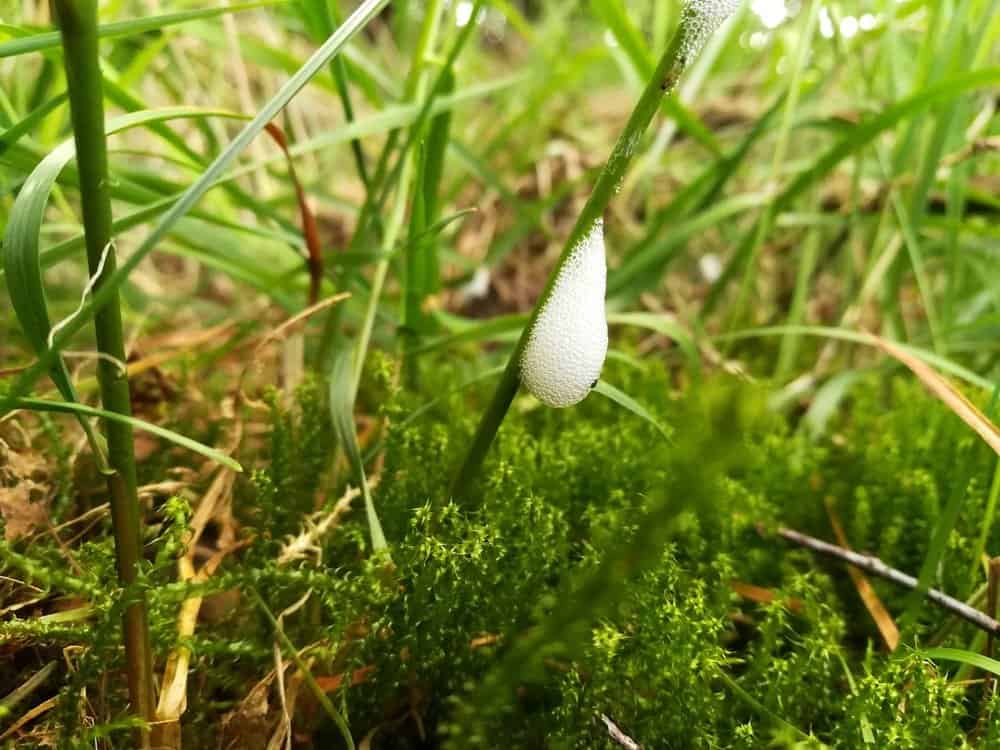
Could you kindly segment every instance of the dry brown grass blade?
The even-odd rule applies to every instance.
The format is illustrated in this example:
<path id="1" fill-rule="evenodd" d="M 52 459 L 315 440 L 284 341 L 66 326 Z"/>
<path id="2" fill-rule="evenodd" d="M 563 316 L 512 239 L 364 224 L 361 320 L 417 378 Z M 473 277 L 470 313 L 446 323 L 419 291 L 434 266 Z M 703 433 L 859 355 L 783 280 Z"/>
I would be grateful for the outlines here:
<path id="1" fill-rule="evenodd" d="M 349 486 L 342 497 L 338 500 L 331 511 L 317 513 L 305 519 L 303 530 L 296 536 L 288 539 L 282 548 L 277 561 L 279 566 L 309 557 L 314 557 L 318 562 L 320 551 L 320 542 L 326 535 L 339 526 L 342 517 L 350 511 L 352 502 L 361 495 L 361 490 Z M 378 483 L 378 477 L 374 477 L 368 481 L 369 489 L 374 489 Z"/>
<path id="2" fill-rule="evenodd" d="M 180 718 L 186 708 L 187 679 L 191 653 L 187 646 L 178 646 L 169 655 L 164 672 L 156 714 L 157 723 L 154 729 L 154 737 L 159 747 L 181 749 Z M 217 552 L 196 572 L 189 554 L 177 561 L 181 580 L 197 583 L 203 582 L 214 573 L 227 555 L 250 544 L 252 539 L 245 539 Z M 198 595 L 183 600 L 177 619 L 178 636 L 182 639 L 191 637 L 194 633 L 203 598 Z"/>
<path id="3" fill-rule="evenodd" d="M 770 589 L 739 581 L 733 580 L 730 585 L 732 590 L 740 596 L 744 598 L 759 604 L 770 604 L 777 600 L 778 597 L 776 593 Z M 793 613 L 799 613 L 803 610 L 804 606 L 803 602 L 799 599 L 795 598 L 785 598 L 782 603 Z"/>
<path id="4" fill-rule="evenodd" d="M 185 540 L 186 552 L 178 561 L 179 579 L 190 582 L 202 582 L 212 575 L 227 555 L 250 544 L 253 539 L 235 540 L 236 532 L 232 523 L 230 503 L 235 472 L 223 466 L 218 472 L 202 498 L 190 521 Z M 186 708 L 187 680 L 191 653 L 187 646 L 177 646 L 169 655 L 162 679 L 160 693 L 155 715 L 157 722 L 153 729 L 153 736 L 159 747 L 181 749 L 181 735 L 180 718 Z M 223 548 L 216 551 L 196 572 L 194 565 L 195 552 L 199 539 L 210 521 L 218 521 L 222 530 L 218 539 Z M 182 602 L 177 618 L 178 637 L 185 639 L 193 635 L 203 600 L 201 596 L 192 596 Z M 236 421 L 229 451 L 234 452 L 242 440 L 243 423 Z"/>
<path id="5" fill-rule="evenodd" d="M 255 347 L 255 354 L 269 343 L 283 338 L 289 329 L 320 311 L 351 297 L 350 292 L 342 292 L 315 303 L 284 321 L 279 325 L 261 337 Z"/>
<path id="6" fill-rule="evenodd" d="M 287 140 L 282 129 L 273 123 L 269 123 L 265 127 L 266 131 L 276 143 L 285 155 L 289 173 L 297 198 L 302 222 L 303 234 L 308 251 L 308 266 L 310 278 L 309 304 L 315 304 L 319 298 L 323 269 L 322 253 L 317 224 L 315 217 L 308 203 L 305 192 L 296 174 L 293 159 L 287 145 Z"/>
<path id="7" fill-rule="evenodd" d="M 290 331 L 297 330 L 297 326 L 317 313 L 351 297 L 350 292 L 341 292 L 314 303 L 282 322 L 274 328 L 248 343 L 254 347 L 247 361 L 246 367 L 241 368 L 236 388 L 236 392 L 243 403 L 248 406 L 265 411 L 269 409 L 267 405 L 250 397 L 244 390 L 244 382 L 250 373 L 261 373 L 264 368 L 263 350 L 269 344 L 280 341 L 284 341 L 291 335 Z M 282 348 L 282 359 L 287 359 L 287 348 Z M 287 369 L 287 362 L 283 362 L 282 367 Z M 301 364 L 301 352 L 297 358 Z"/>
<path id="8" fill-rule="evenodd" d="M 890 652 L 895 651 L 900 641 L 900 634 L 897 626 L 863 572 L 852 566 L 848 566 L 847 570 L 866 608 L 872 617 L 886 645 Z M 847 549 L 851 549 L 839 518 L 829 498 L 825 504 L 830 522 L 839 545 Z"/>
<path id="9" fill-rule="evenodd" d="M 317 683 L 324 692 L 334 692 L 340 689 L 346 680 L 352 688 L 367 681 L 375 669 L 374 665 L 369 665 L 364 667 L 358 668 L 348 673 L 336 675 L 316 676 L 315 678 Z"/>
<path id="10" fill-rule="evenodd" d="M 143 348 L 154 348 L 159 349 L 156 353 L 139 358 L 127 363 L 126 367 L 129 377 L 133 377 L 159 366 L 173 359 L 188 355 L 192 351 L 196 351 L 206 344 L 213 340 L 222 338 L 230 334 L 237 327 L 232 322 L 210 328 L 193 331 L 184 331 L 142 342 Z"/>
<path id="11" fill-rule="evenodd" d="M 981 437 L 996 453 L 1000 456 L 1000 429 L 995 425 L 970 401 L 947 380 L 924 362 L 893 343 L 875 335 L 870 334 L 876 345 L 886 353 L 909 368 L 921 381 L 930 392 L 941 401 Z"/>
<path id="12" fill-rule="evenodd" d="M 56 706 L 59 698 L 56 696 L 46 700 L 35 706 L 23 715 L 12 725 L 0 735 L 0 742 L 4 741 L 19 730 L 28 723 Z"/>

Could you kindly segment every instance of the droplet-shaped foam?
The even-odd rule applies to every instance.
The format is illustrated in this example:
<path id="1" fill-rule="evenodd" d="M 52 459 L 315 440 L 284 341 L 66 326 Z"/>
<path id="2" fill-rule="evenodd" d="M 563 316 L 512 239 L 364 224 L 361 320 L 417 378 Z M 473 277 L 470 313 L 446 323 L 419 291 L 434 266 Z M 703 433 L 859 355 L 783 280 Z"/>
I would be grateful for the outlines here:
<path id="1" fill-rule="evenodd" d="M 541 310 L 532 328 L 520 361 L 521 381 L 533 395 L 547 405 L 554 407 L 568 407 L 584 399 L 598 380 L 608 350 L 608 332 L 605 308 L 606 266 L 603 221 L 598 219 L 585 238 L 578 243 L 561 269 L 547 301 Z"/>
<path id="2" fill-rule="evenodd" d="M 681 53 L 685 66 L 691 62 L 711 36 L 734 11 L 739 7 L 741 0 L 689 0 L 685 3 L 683 19 L 683 31 L 684 35 L 681 44 Z"/>

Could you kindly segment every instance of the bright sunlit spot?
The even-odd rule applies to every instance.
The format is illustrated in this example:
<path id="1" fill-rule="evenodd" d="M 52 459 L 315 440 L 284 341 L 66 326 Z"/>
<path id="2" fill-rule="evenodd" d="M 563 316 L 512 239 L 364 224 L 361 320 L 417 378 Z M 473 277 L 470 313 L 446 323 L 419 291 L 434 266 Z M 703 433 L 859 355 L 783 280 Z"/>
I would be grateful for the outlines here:
<path id="1" fill-rule="evenodd" d="M 779 26 L 788 18 L 789 14 L 784 0 L 754 0 L 751 6 L 752 11 L 758 16 L 763 24 L 769 29 L 773 29 Z"/>
<path id="2" fill-rule="evenodd" d="M 862 15 L 859 21 L 860 30 L 869 31 L 875 28 L 877 24 L 877 19 L 873 14 L 867 13 Z"/>
<path id="3" fill-rule="evenodd" d="M 459 27 L 463 27 L 467 25 L 471 19 L 473 8 L 473 3 L 468 0 L 463 0 L 456 6 L 456 25 Z"/>
<path id="4" fill-rule="evenodd" d="M 858 19 L 852 16 L 848 16 L 841 20 L 840 25 L 840 33 L 844 38 L 849 39 L 855 36 L 859 30 L 859 24 Z"/>
<path id="5" fill-rule="evenodd" d="M 834 25 L 830 16 L 828 9 L 825 6 L 819 9 L 819 27 L 820 33 L 823 37 L 828 39 L 833 37 L 835 33 Z"/>

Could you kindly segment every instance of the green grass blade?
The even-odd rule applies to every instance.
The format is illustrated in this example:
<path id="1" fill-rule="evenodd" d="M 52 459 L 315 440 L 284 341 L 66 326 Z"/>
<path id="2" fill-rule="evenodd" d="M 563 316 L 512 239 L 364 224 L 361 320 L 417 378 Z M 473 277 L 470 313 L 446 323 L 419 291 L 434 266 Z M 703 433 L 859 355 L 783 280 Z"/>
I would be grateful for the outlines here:
<path id="1" fill-rule="evenodd" d="M 178 433 L 138 418 L 73 402 L 63 402 L 34 398 L 18 398 L 11 403 L 12 408 L 70 414 L 85 417 L 97 417 L 130 425 L 133 428 L 147 432 L 207 458 L 238 472 L 242 472 L 242 468 L 238 462 L 224 453 Z"/>
<path id="2" fill-rule="evenodd" d="M 280 641 L 282 646 L 298 669 L 300 674 L 316 700 L 334 723 L 341 735 L 347 750 L 355 750 L 355 744 L 347 722 L 331 701 L 329 697 L 315 679 L 309 666 L 286 634 L 281 624 L 271 611 L 258 591 L 251 584 L 244 584 L 244 588 L 251 596 L 267 619 L 275 634 L 276 639 Z"/>
<path id="3" fill-rule="evenodd" d="M 920 652 L 924 657 L 934 660 L 952 661 L 976 667 L 996 675 L 1000 675 L 1000 661 L 985 656 L 981 654 L 961 649 L 944 647 L 926 649 Z"/>
<path id="4" fill-rule="evenodd" d="M 648 80 L 655 68 L 656 62 L 641 33 L 632 22 L 621 0 L 591 0 L 591 6 L 597 16 L 607 25 L 608 29 L 626 54 L 639 77 Z M 666 114 L 674 120 L 681 129 L 716 156 L 721 155 L 721 149 L 717 139 L 696 114 L 687 107 L 675 96 L 666 96 L 661 105 Z"/>
<path id="5" fill-rule="evenodd" d="M 10 147 L 17 142 L 20 138 L 33 129 L 52 112 L 67 101 L 67 95 L 64 93 L 38 106 L 20 121 L 16 123 L 0 134 L 0 156 Z"/>
<path id="6" fill-rule="evenodd" d="M 2 258 L 11 302 L 26 337 L 38 356 L 42 356 L 48 349 L 48 340 L 51 330 L 39 257 L 39 237 L 49 196 L 60 172 L 75 155 L 75 142 L 70 138 L 47 155 L 25 182 L 12 208 L 3 239 Z M 107 134 L 171 119 L 213 116 L 242 117 L 232 113 L 187 107 L 178 107 L 129 114 L 109 121 L 106 127 Z M 53 363 L 49 373 L 63 397 L 70 402 L 76 398 L 65 367 L 60 360 Z"/>
<path id="7" fill-rule="evenodd" d="M 437 222 L 440 184 L 448 142 L 451 117 L 448 110 L 431 119 L 423 147 L 418 150 L 416 157 L 416 175 L 411 209 L 408 246 L 406 254 L 406 273 L 403 280 L 404 311 L 402 325 L 411 334 L 418 337 L 428 329 L 429 319 L 422 309 L 426 298 L 440 288 L 438 253 L 438 241 L 426 230 Z M 447 70 L 441 89 L 441 96 L 454 92 L 454 75 Z"/>
<path id="8" fill-rule="evenodd" d="M 688 215 L 693 222 L 699 220 L 694 214 L 718 210 L 716 204 L 725 186 L 748 156 L 752 148 L 762 136 L 769 132 L 770 124 L 784 102 L 785 93 L 777 97 L 734 150 L 708 167 L 695 179 L 685 186 L 651 222 L 643 237 L 624 258 L 621 266 L 609 272 L 608 285 L 608 297 L 623 294 L 627 289 L 633 293 L 657 284 L 667 264 L 682 250 L 683 239 L 678 239 L 676 228 L 666 237 L 662 236 L 666 226 Z"/>
<path id="9" fill-rule="evenodd" d="M 341 446 L 345 453 L 362 491 L 373 551 L 378 552 L 388 547 L 368 486 L 364 464 L 357 441 L 353 414 L 354 398 L 351 352 L 349 348 L 343 347 L 334 354 L 329 376 L 329 404 L 333 425 Z"/>
<path id="10" fill-rule="evenodd" d="M 336 5 L 323 0 L 297 0 L 296 4 L 304 20 L 314 37 L 324 39 L 333 32 L 335 19 Z M 349 72 L 343 56 L 337 56 L 330 62 L 331 74 L 335 83 L 345 120 L 349 125 L 356 120 L 348 82 Z M 365 156 L 359 139 L 352 139 L 351 147 L 356 169 L 366 191 L 370 191 L 371 187 Z"/>
<path id="11" fill-rule="evenodd" d="M 489 319 L 468 323 L 464 320 L 454 321 L 463 323 L 453 332 L 426 342 L 413 350 L 411 354 L 425 353 L 449 347 L 455 344 L 465 342 L 482 342 L 493 341 L 521 330 L 528 320 L 528 314 L 513 314 L 497 316 Z M 440 313 L 438 317 L 439 322 L 443 317 Z"/>
<path id="12" fill-rule="evenodd" d="M 874 346 L 874 339 L 868 334 L 841 328 L 818 326 L 793 326 L 781 325 L 744 329 L 719 335 L 713 338 L 719 341 L 732 341 L 767 336 L 778 336 L 795 335 L 825 337 L 868 346 Z M 961 379 L 973 385 L 986 390 L 992 391 L 996 385 L 988 379 L 951 360 L 924 349 L 898 342 L 891 342 L 896 346 L 915 357 L 938 369 Z"/>
<path id="13" fill-rule="evenodd" d="M 669 431 L 644 407 L 627 394 L 604 380 L 599 380 L 593 390 L 649 423 L 669 442 L 671 438 Z"/>
<path id="14" fill-rule="evenodd" d="M 426 159 L 422 185 L 425 192 L 426 226 L 431 226 L 440 218 L 440 194 L 446 154 L 450 140 L 452 113 L 449 108 L 432 116 L 428 129 L 426 141 Z M 455 90 L 455 75 L 450 69 L 443 80 L 440 94 L 442 98 L 451 96 Z M 435 280 L 431 285 L 431 291 L 435 291 L 440 287 L 437 278 L 437 270 L 433 269 L 432 273 Z"/>
<path id="15" fill-rule="evenodd" d="M 618 325 L 633 326 L 653 331 L 662 335 L 672 340 L 681 348 L 696 379 L 700 378 L 701 361 L 697 345 L 688 331 L 675 320 L 667 316 L 648 312 L 634 312 L 630 313 L 610 313 L 607 317 L 609 325 Z"/>
<path id="16" fill-rule="evenodd" d="M 135 35 L 161 30 L 163 28 L 196 20 L 208 19 L 222 15 L 278 5 L 288 0 L 258 0 L 251 2 L 178 12 L 100 25 L 98 29 L 98 37 L 107 38 Z M 10 25 L 0 25 L 0 32 L 19 37 L 0 44 L 0 58 L 10 57 L 57 48 L 61 45 L 58 32 L 31 33 Z"/>
<path id="17" fill-rule="evenodd" d="M 802 424 L 812 438 L 817 439 L 826 432 L 826 427 L 837 411 L 850 389 L 867 373 L 863 370 L 848 370 L 838 373 L 817 388 L 811 400 L 811 404 L 802 419 Z"/>

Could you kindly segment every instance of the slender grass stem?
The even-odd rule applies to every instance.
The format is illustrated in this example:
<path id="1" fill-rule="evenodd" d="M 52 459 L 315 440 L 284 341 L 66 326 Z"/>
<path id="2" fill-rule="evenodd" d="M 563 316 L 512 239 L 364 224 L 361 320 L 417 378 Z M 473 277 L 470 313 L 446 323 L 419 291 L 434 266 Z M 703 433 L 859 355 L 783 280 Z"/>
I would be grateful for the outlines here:
<path id="1" fill-rule="evenodd" d="M 432 0 L 425 12 L 424 22 L 414 54 L 406 89 L 409 97 L 415 101 L 426 98 L 419 117 L 412 127 L 413 132 L 422 128 L 439 86 L 440 77 L 426 94 L 428 78 L 424 69 L 428 56 L 434 45 L 440 26 L 440 18 L 443 0 Z M 382 238 L 381 249 L 383 253 L 390 252 L 395 245 L 404 223 L 412 173 L 411 147 L 413 142 L 410 138 L 400 153 L 397 168 L 390 183 L 396 189 L 396 202 Z M 352 380 L 352 392 L 355 397 L 359 387 L 379 301 L 389 267 L 389 259 L 385 258 L 379 262 L 375 269 L 370 296 L 357 345 Z M 375 209 L 380 210 L 381 200 Z"/>
<path id="2" fill-rule="evenodd" d="M 308 666 L 299 654 L 298 650 L 285 633 L 282 627 L 257 590 L 250 586 L 244 587 L 253 599 L 272 627 L 275 635 L 295 664 L 314 697 L 336 726 L 349 750 L 354 750 L 355 744 L 347 722 L 317 682 Z"/>
<path id="3" fill-rule="evenodd" d="M 85 241 L 90 272 L 96 278 L 95 294 L 116 269 L 104 120 L 102 78 L 98 54 L 97 0 L 53 0 L 63 42 L 65 67 L 78 164 Z M 104 430 L 108 446 L 108 482 L 119 582 L 125 587 L 134 586 L 138 579 L 142 553 L 141 534 L 132 426 L 124 422 L 105 420 Z M 129 383 L 121 363 L 125 360 L 122 318 L 117 292 L 93 315 L 97 344 L 102 356 L 98 362 L 98 376 L 103 408 L 127 416 L 131 413 Z M 152 657 L 149 639 L 147 610 L 144 593 L 136 591 L 124 614 L 124 634 L 129 690 L 133 711 L 146 722 L 154 720 Z M 146 730 L 139 733 L 138 745 L 150 747 Z"/>
<path id="4" fill-rule="evenodd" d="M 574 250 L 604 213 L 622 180 L 640 140 L 659 108 L 662 98 L 673 90 L 687 61 L 691 16 L 685 13 L 671 42 L 659 61 L 614 147 L 577 221 L 516 345 L 489 405 L 480 422 L 468 452 L 456 476 L 451 495 L 456 498 L 464 494 L 479 472 L 481 465 L 520 386 L 520 360 L 531 330 L 541 310 L 549 298 L 560 271 Z"/>
<path id="5" fill-rule="evenodd" d="M 340 100 L 345 120 L 349 125 L 355 122 L 355 114 L 348 82 L 348 74 L 346 64 L 341 56 L 336 56 L 330 63 L 331 73 L 335 83 Z M 371 191 L 372 186 L 365 155 L 359 138 L 352 138 L 350 144 L 357 172 L 367 193 Z M 336 3 L 325 3 L 325 35 L 329 36 L 342 22 Z"/>

